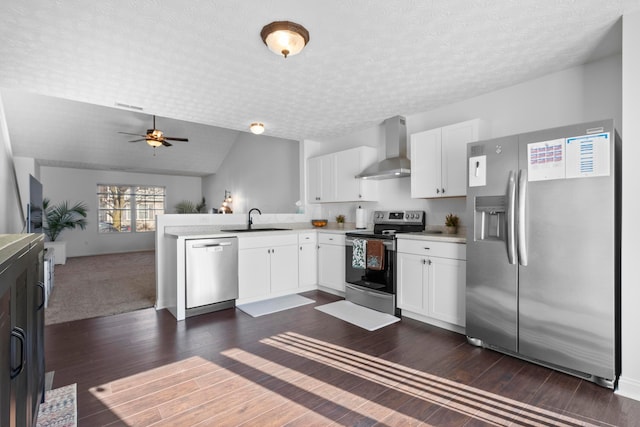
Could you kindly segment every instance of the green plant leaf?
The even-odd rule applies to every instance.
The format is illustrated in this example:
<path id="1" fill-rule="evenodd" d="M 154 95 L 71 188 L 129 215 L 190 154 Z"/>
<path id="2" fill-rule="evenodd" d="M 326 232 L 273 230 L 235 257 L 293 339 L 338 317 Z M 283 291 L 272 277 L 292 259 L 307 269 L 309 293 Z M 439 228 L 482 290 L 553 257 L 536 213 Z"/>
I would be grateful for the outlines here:
<path id="1" fill-rule="evenodd" d="M 78 227 L 84 230 L 87 224 L 86 220 L 88 209 L 87 205 L 83 202 L 78 202 L 70 207 L 69 201 L 64 201 L 54 206 L 50 206 L 50 200 L 46 197 L 43 201 L 43 210 L 46 223 L 43 227 L 44 234 L 48 237 L 50 241 L 55 241 L 65 229 L 74 229 Z"/>

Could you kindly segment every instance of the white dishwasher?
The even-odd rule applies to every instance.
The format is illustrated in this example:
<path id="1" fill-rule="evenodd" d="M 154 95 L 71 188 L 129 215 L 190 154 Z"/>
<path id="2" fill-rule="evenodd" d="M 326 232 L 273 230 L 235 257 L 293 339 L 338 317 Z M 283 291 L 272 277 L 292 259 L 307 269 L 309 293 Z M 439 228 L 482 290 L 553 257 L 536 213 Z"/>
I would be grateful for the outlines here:
<path id="1" fill-rule="evenodd" d="M 189 315 L 235 306 L 235 301 L 238 297 L 238 248 L 237 237 L 223 237 L 225 238 L 191 239 L 185 241 L 186 257 L 186 309 L 192 311 Z M 223 307 L 211 306 L 230 301 Z"/>

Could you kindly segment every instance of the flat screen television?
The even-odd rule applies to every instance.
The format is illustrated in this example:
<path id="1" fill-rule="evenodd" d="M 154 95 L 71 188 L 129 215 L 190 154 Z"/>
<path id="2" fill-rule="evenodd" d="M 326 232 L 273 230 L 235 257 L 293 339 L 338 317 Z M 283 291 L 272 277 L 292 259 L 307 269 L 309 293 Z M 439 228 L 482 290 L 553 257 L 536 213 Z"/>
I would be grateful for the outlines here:
<path id="1" fill-rule="evenodd" d="M 27 233 L 43 233 L 43 186 L 36 178 L 31 175 L 29 177 L 29 202 L 27 210 Z"/>

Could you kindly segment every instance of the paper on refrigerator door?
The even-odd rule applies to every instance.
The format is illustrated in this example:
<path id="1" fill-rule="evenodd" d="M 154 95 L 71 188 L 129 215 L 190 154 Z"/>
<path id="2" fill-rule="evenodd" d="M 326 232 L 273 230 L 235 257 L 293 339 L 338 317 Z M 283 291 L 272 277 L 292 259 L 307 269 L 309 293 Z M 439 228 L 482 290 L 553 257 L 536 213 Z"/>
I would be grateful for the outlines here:
<path id="1" fill-rule="evenodd" d="M 559 179 L 580 178 L 610 175 L 610 159 L 611 145 L 610 133 L 606 132 L 597 134 L 572 137 L 527 144 L 528 181 L 537 181 Z"/>
<path id="2" fill-rule="evenodd" d="M 468 182 L 469 187 L 486 186 L 486 155 L 481 156 L 470 157 L 468 165 L 469 171 L 468 170 L 469 184 Z"/>
<path id="3" fill-rule="evenodd" d="M 559 179 L 565 179 L 565 138 L 558 139 L 527 144 L 528 181 L 537 181 Z"/>
<path id="4" fill-rule="evenodd" d="M 567 138 L 566 141 L 566 155 L 567 159 L 566 178 L 576 178 L 602 176 L 610 176 L 610 148 L 611 140 L 609 131 L 604 133 Z"/>

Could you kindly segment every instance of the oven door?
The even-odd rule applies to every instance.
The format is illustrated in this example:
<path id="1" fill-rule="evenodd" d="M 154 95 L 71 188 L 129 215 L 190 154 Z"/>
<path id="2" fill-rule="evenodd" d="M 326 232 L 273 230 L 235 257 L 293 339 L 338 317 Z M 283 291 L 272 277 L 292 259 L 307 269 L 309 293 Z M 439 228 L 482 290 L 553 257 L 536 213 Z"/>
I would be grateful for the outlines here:
<path id="1" fill-rule="evenodd" d="M 382 270 L 362 269 L 353 267 L 353 237 L 348 237 L 345 241 L 346 246 L 345 257 L 345 276 L 346 282 L 376 291 L 395 295 L 396 291 L 395 278 L 395 255 L 394 240 L 383 240 L 385 251 L 385 256 L 384 267 Z"/>

